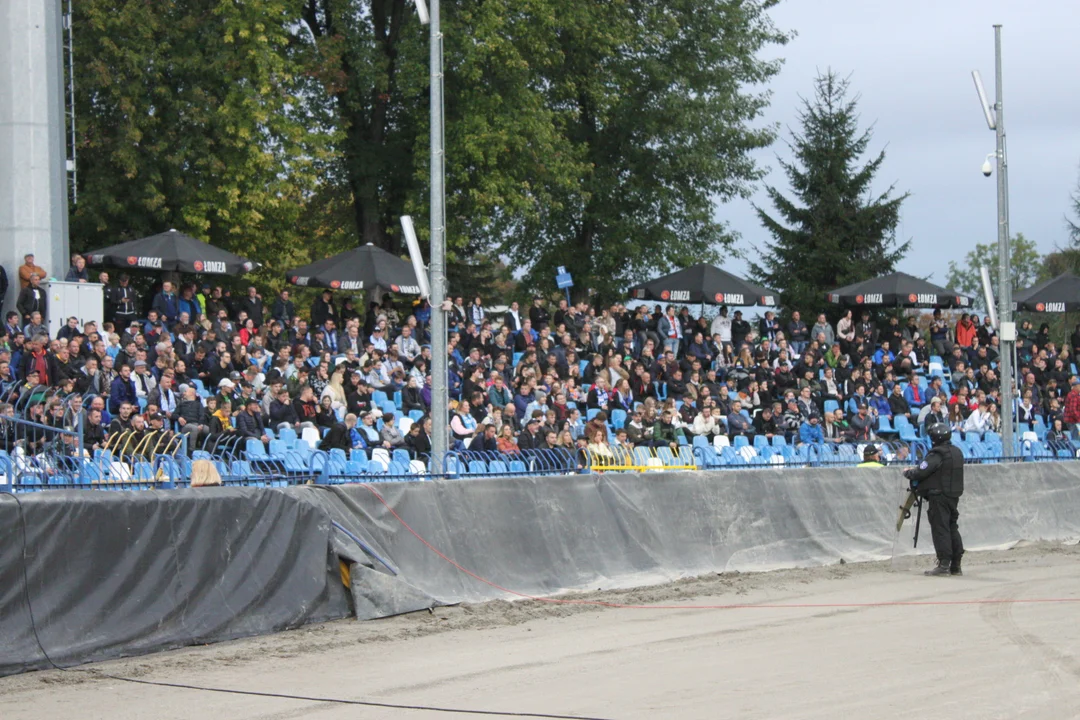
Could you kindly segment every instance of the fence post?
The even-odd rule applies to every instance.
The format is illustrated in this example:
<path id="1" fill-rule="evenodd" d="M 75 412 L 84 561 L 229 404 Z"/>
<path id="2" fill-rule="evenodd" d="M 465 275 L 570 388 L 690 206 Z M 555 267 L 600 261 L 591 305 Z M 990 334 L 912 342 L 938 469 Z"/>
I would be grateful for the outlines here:
<path id="1" fill-rule="evenodd" d="M 83 412 L 79 412 L 76 416 L 77 448 L 77 476 L 79 484 L 83 482 L 84 464 L 84 441 L 83 425 L 84 421 Z"/>

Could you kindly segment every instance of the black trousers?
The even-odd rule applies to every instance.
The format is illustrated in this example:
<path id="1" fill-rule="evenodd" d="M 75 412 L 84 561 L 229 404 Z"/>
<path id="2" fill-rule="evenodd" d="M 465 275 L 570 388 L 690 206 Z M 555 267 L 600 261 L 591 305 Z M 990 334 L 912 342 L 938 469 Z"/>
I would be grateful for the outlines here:
<path id="1" fill-rule="evenodd" d="M 942 495 L 932 495 L 928 497 L 929 506 L 927 513 L 936 554 L 941 564 L 959 564 L 960 558 L 964 551 L 961 535 L 958 530 L 958 498 L 953 498 Z"/>

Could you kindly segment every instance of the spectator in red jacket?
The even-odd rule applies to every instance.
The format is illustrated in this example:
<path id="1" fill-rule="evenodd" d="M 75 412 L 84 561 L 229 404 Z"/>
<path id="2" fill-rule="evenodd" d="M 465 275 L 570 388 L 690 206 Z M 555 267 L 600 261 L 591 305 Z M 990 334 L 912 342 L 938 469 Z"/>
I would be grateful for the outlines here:
<path id="1" fill-rule="evenodd" d="M 956 327 L 955 334 L 957 344 L 964 348 L 968 348 L 972 346 L 973 339 L 977 336 L 978 329 L 972 321 L 969 313 L 964 313 L 961 318 Z"/>
<path id="2" fill-rule="evenodd" d="M 1065 399 L 1064 421 L 1071 429 L 1075 430 L 1080 423 L 1080 381 L 1074 380 L 1072 385 L 1071 390 Z"/>

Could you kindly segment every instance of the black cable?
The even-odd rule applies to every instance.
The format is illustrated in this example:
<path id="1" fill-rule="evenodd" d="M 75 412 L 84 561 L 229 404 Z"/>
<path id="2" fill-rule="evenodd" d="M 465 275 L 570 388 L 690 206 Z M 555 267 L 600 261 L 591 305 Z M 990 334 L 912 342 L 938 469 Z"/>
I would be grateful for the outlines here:
<path id="1" fill-rule="evenodd" d="M 510 712 L 486 710 L 450 708 L 445 707 L 401 704 L 333 698 L 295 695 L 199 686 L 185 684 L 143 680 L 113 676 L 106 673 L 99 673 L 104 677 L 139 684 L 220 693 L 315 702 L 340 704 L 392 709 L 503 717 L 539 718 L 553 720 L 611 720 L 607 718 L 571 715 L 525 712 Z"/>
<path id="2" fill-rule="evenodd" d="M 588 716 L 527 712 L 511 712 L 443 707 L 297 695 L 214 687 L 131 678 L 115 675 L 93 668 L 69 668 L 58 665 L 47 652 L 40 637 L 31 601 L 27 568 L 28 536 L 22 502 L 13 491 L 0 490 L 0 496 L 10 496 L 16 503 L 21 532 L 21 572 L 23 580 L 23 594 L 32 631 L 37 646 L 43 657 L 53 669 L 63 672 L 81 672 L 88 675 L 136 684 L 208 692 L 311 702 L 351 705 L 389 709 L 500 717 L 518 717 L 551 720 L 612 720 L 608 718 Z"/>

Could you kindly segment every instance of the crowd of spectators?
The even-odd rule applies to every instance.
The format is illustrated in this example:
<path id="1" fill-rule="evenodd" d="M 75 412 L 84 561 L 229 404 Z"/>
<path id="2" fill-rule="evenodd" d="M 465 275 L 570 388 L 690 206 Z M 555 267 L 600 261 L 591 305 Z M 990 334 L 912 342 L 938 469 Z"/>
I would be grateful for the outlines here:
<path id="1" fill-rule="evenodd" d="M 868 443 L 908 422 L 915 431 L 940 421 L 965 434 L 998 431 L 1001 421 L 997 334 L 988 319 L 964 313 L 955 325 L 939 310 L 928 321 L 916 315 L 875 320 L 868 311 L 846 313 L 833 324 L 824 314 L 804 319 L 797 310 L 782 322 L 772 310 L 753 322 L 723 306 L 714 318 L 694 316 L 687 307 L 614 304 L 603 308 L 560 300 L 554 307 L 538 296 L 525 309 L 513 301 L 505 312 L 490 315 L 482 298 L 456 298 L 448 314 L 450 417 L 446 418 L 455 448 L 514 454 L 523 450 L 558 448 L 609 455 L 614 447 L 676 447 L 696 437 L 723 444 L 746 438 L 783 436 L 788 443 Z M 72 417 L 81 416 L 86 450 L 105 447 L 115 433 L 157 433 L 169 443 L 185 435 L 189 451 L 236 437 L 269 440 L 268 429 L 318 430 L 321 448 L 371 453 L 374 448 L 405 449 L 415 458 L 431 451 L 430 307 L 424 302 L 397 302 L 389 296 L 362 309 L 326 290 L 300 313 L 286 288 L 270 299 L 253 286 L 237 296 L 216 283 L 164 283 L 150 298 L 139 297 L 126 275 L 97 277 L 105 286 L 105 322 L 100 326 L 70 318 L 55 335 L 49 333 L 47 299 L 39 284 L 45 273 L 29 255 L 17 271 L 21 289 L 16 309 L 5 313 L 0 342 L 0 415 L 12 416 L 16 408 L 37 425 L 72 428 Z M 1026 321 L 1020 330 L 1017 417 L 1022 429 L 1045 422 L 1051 440 L 1064 440 L 1080 422 L 1080 391 L 1071 348 L 1080 346 L 1080 329 L 1061 345 Z M 84 260 L 76 255 L 64 279 L 88 281 Z M 16 439 L 5 429 L 0 445 L 10 451 Z M 23 438 L 29 452 L 42 438 Z"/>

